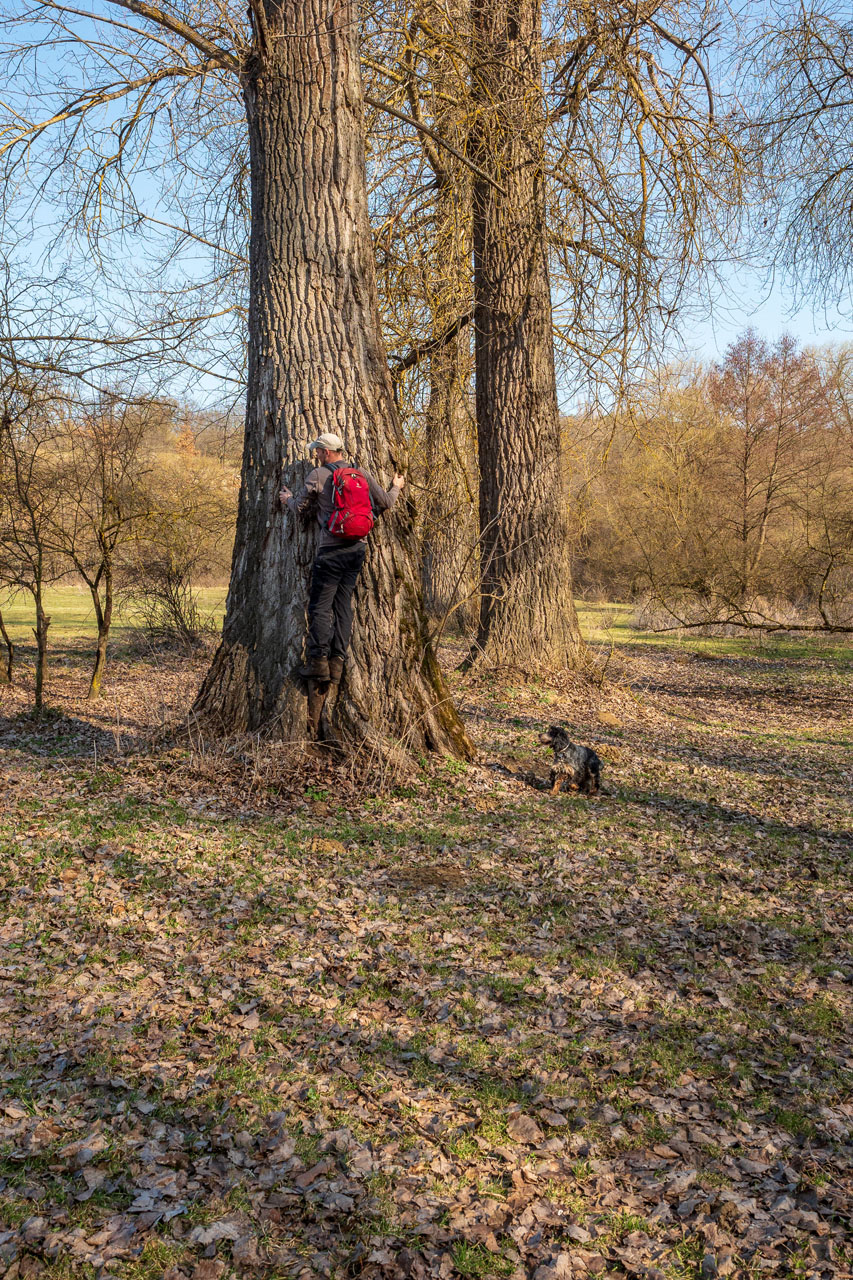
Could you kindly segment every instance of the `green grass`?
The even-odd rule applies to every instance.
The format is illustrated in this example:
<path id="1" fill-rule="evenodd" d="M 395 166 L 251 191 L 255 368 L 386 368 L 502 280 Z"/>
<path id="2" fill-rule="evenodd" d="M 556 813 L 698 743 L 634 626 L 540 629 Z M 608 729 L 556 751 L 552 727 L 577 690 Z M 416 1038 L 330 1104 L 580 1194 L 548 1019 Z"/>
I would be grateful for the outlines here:
<path id="1" fill-rule="evenodd" d="M 507 1258 L 489 1252 L 481 1245 L 460 1241 L 452 1246 L 451 1252 L 456 1270 L 460 1275 L 470 1277 L 499 1276 L 510 1276 L 514 1269 L 514 1264 Z"/>
<path id="2" fill-rule="evenodd" d="M 853 667 L 853 648 L 849 640 L 817 635 L 799 636 L 796 632 L 766 635 L 757 632 L 734 636 L 706 635 L 687 629 L 680 632 L 657 632 L 644 630 L 636 625 L 637 609 L 633 604 L 612 603 L 594 604 L 578 601 L 577 608 L 579 621 L 584 638 L 592 645 L 643 645 L 711 658 L 722 657 L 762 658 L 781 662 L 794 659 L 827 660 Z"/>
<path id="3" fill-rule="evenodd" d="M 180 1262 L 185 1252 L 182 1246 L 165 1240 L 149 1239 L 145 1244 L 139 1258 L 125 1265 L 122 1272 L 123 1280 L 159 1280 L 167 1270 Z"/>
<path id="4" fill-rule="evenodd" d="M 673 1251 L 681 1264 L 674 1274 L 687 1280 L 699 1280 L 702 1274 L 701 1264 L 707 1248 L 704 1243 L 698 1236 L 689 1236 L 676 1246 Z"/>
<path id="5" fill-rule="evenodd" d="M 45 610 L 50 618 L 49 643 L 55 645 L 60 641 L 87 640 L 97 638 L 97 629 L 90 595 L 87 588 L 78 586 L 50 587 L 45 591 Z M 35 620 L 34 604 L 29 593 L 21 592 L 0 601 L 4 622 L 13 644 L 34 645 L 33 628 Z M 223 615 L 227 586 L 198 589 L 199 606 L 203 616 L 215 616 L 218 625 Z M 135 618 L 133 610 L 116 609 L 112 629 L 113 639 L 123 639 L 133 629 Z"/>

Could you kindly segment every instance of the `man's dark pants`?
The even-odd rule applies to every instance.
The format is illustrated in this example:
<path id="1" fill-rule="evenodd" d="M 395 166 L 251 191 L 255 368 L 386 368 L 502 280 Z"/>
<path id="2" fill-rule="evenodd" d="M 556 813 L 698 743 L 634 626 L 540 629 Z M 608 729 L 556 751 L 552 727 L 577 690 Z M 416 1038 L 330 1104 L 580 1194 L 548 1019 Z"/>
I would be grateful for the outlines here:
<path id="1" fill-rule="evenodd" d="M 360 541 L 341 546 L 323 547 L 319 549 L 312 571 L 308 608 L 307 656 L 309 660 L 320 657 L 346 657 L 353 623 L 352 595 L 366 555 L 366 543 Z"/>

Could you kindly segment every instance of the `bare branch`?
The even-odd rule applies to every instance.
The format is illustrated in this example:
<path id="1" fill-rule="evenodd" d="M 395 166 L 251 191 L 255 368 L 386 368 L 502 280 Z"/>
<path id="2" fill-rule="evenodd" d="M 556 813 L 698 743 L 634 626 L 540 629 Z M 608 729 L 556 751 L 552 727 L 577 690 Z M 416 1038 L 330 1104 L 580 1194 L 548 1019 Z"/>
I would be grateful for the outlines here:
<path id="1" fill-rule="evenodd" d="M 37 137 L 50 127 L 84 115 L 94 109 L 125 97 L 138 89 L 148 92 L 156 84 L 165 80 L 177 78 L 190 79 L 204 74 L 210 67 L 203 65 L 194 67 L 173 66 L 160 69 L 138 79 L 125 81 L 116 89 L 104 87 L 88 90 L 52 116 L 29 126 L 23 125 L 15 134 L 0 145 L 0 156 L 27 140 Z"/>
<path id="2" fill-rule="evenodd" d="M 158 26 L 175 34 L 204 53 L 213 65 L 218 65 L 239 73 L 241 66 L 240 61 L 231 53 L 209 40 L 192 27 L 161 8 L 141 0 L 107 0 L 108 3 L 137 14 Z"/>
<path id="3" fill-rule="evenodd" d="M 704 81 L 707 93 L 709 106 L 709 120 L 713 123 L 715 116 L 714 94 L 709 74 L 697 50 L 686 41 L 668 31 L 650 17 L 647 21 L 649 26 L 659 35 L 669 43 L 683 52 L 695 63 Z"/>
<path id="4" fill-rule="evenodd" d="M 400 111 L 386 102 L 381 102 L 366 94 L 363 100 L 374 109 L 388 113 L 431 139 L 436 144 L 451 154 L 471 171 L 500 193 L 506 195 L 506 190 L 477 165 L 438 134 L 435 130 Z"/>
<path id="5" fill-rule="evenodd" d="M 441 335 L 428 341 L 414 346 L 402 357 L 393 363 L 391 370 L 392 377 L 397 378 L 406 370 L 413 367 L 423 359 L 432 355 L 440 350 L 453 340 L 473 319 L 474 313 L 472 308 L 469 312 L 461 316 Z"/>

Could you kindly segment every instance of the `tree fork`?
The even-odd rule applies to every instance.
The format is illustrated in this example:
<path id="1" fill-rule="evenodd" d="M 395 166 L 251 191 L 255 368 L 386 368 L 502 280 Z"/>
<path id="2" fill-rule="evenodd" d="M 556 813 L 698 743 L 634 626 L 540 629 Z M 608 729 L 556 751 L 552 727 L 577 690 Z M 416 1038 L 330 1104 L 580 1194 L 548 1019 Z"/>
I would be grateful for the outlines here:
<path id="1" fill-rule="evenodd" d="M 306 696 L 294 676 L 302 656 L 307 589 L 317 532 L 280 509 L 277 495 L 282 482 L 295 491 L 305 479 L 307 444 L 326 430 L 341 435 L 354 458 L 384 481 L 404 462 L 404 448 L 381 334 L 367 203 L 356 5 L 348 1 L 330 10 L 317 0 L 262 3 L 264 41 L 243 64 L 242 86 L 249 132 L 252 195 L 246 428 L 237 527 L 222 642 L 191 710 L 195 722 L 221 732 L 263 731 L 291 740 L 307 736 Z M 356 599 L 356 621 L 348 666 L 332 712 L 332 727 L 348 745 L 364 744 L 384 757 L 431 748 L 465 757 L 474 753 L 431 651 L 419 585 L 410 508 L 404 502 L 374 530 Z"/>

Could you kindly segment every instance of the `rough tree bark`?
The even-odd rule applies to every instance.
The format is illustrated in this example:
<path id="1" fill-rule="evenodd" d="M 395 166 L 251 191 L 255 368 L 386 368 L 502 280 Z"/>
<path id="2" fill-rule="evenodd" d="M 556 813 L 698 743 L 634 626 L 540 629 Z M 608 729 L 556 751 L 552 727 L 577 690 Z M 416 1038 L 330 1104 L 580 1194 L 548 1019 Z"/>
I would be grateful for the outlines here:
<path id="1" fill-rule="evenodd" d="M 426 606 L 431 616 L 442 617 L 453 611 L 471 619 L 477 591 L 477 479 L 472 457 L 475 447 L 475 434 L 467 399 L 470 359 L 467 330 L 464 339 L 457 337 L 430 356 L 429 395 L 425 418 L 425 442 L 427 494 L 424 505 L 422 549 L 422 573 Z M 438 340 L 453 321 L 452 308 L 437 305 L 433 313 L 433 337 Z"/>
<path id="2" fill-rule="evenodd" d="M 538 661 L 554 668 L 578 665 L 583 651 L 572 594 L 571 570 L 553 354 L 551 295 L 545 243 L 544 114 L 541 57 L 541 8 L 539 0 L 472 0 L 472 72 L 473 122 L 471 156 L 493 179 L 492 183 L 473 177 L 476 409 L 480 474 L 481 602 L 476 653 L 491 662 L 523 665 Z"/>
<path id="3" fill-rule="evenodd" d="M 431 282 L 431 354 L 429 358 L 429 396 L 425 417 L 426 494 L 422 544 L 422 572 L 426 605 L 431 615 L 441 617 L 453 609 L 473 617 L 478 587 L 477 547 L 478 529 L 476 456 L 476 438 L 469 396 L 472 369 L 469 320 L 471 315 L 471 206 L 470 171 L 454 156 L 421 134 L 420 140 L 435 177 L 434 278 Z M 427 74 L 434 93 L 434 127 L 439 135 L 464 154 L 469 124 L 467 111 L 458 102 L 458 60 L 453 57 L 453 41 L 464 40 L 470 29 L 470 0 L 447 0 L 443 6 L 426 0 L 419 18 L 423 31 L 428 34 Z M 411 88 L 413 107 L 418 88 L 412 79 Z"/>
<path id="4" fill-rule="evenodd" d="M 277 494 L 282 481 L 295 491 L 307 471 L 307 443 L 324 431 L 340 433 L 355 458 L 386 483 L 405 457 L 380 330 L 367 204 L 356 5 L 350 0 L 331 8 L 317 0 L 264 0 L 256 5 L 256 48 L 243 65 L 242 86 L 249 130 L 252 196 L 247 410 L 242 479 L 230 586 L 221 644 L 196 700 L 193 714 L 203 724 L 229 732 L 261 729 L 290 740 L 306 736 L 306 698 L 292 676 L 302 657 L 307 588 L 316 534 L 279 509 Z M 464 756 L 472 751 L 428 642 L 409 510 L 403 506 L 376 526 L 357 596 L 356 622 L 349 662 L 333 712 L 334 728 L 346 739 L 379 751 L 436 749 Z"/>

